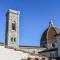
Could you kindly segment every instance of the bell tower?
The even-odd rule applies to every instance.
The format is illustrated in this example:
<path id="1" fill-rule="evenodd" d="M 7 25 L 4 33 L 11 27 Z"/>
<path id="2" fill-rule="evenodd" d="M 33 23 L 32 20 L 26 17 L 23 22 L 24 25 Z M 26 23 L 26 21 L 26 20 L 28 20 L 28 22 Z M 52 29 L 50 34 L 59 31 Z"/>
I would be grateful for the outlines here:
<path id="1" fill-rule="evenodd" d="M 6 27 L 5 40 L 5 46 L 13 47 L 18 46 L 19 46 L 19 16 L 20 12 L 15 10 L 9 9 L 6 14 Z"/>

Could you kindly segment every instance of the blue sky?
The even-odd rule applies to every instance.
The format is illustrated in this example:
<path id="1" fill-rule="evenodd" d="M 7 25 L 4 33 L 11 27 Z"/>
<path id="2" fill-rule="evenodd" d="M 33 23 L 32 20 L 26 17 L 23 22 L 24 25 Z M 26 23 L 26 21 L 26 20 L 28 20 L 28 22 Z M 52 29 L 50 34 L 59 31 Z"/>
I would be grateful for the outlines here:
<path id="1" fill-rule="evenodd" d="M 35 46 L 40 46 L 40 39 L 43 32 L 48 26 L 49 24 L 50 18 L 53 17 L 54 21 L 53 19 L 54 26 L 58 27 L 59 29 L 60 27 L 60 0 L 0 0 L 0 42 L 4 42 L 5 38 L 5 29 L 6 25 L 5 27 L 6 21 L 6 16 L 5 16 L 8 9 L 20 10 L 19 11 L 21 12 L 20 17 L 20 21 L 19 19 L 20 23 L 20 45 L 24 45 Z"/>

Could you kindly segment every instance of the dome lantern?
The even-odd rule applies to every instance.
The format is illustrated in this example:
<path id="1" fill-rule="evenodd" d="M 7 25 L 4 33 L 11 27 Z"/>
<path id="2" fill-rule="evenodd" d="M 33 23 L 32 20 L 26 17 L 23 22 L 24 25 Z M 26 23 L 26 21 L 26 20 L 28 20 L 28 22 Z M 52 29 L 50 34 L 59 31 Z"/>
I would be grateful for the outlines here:
<path id="1" fill-rule="evenodd" d="M 54 26 L 53 23 L 53 18 L 50 18 L 49 27 L 53 27 Z"/>

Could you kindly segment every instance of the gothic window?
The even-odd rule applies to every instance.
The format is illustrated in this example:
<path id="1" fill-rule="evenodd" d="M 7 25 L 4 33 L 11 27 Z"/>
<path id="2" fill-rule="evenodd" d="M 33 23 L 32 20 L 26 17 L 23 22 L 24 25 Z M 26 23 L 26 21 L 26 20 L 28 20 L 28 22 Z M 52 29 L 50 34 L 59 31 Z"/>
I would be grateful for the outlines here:
<path id="1" fill-rule="evenodd" d="M 12 36 L 11 41 L 12 42 L 16 42 L 16 38 L 13 38 Z"/>
<path id="2" fill-rule="evenodd" d="M 12 30 L 16 30 L 16 23 L 14 23 L 16 22 L 12 23 Z"/>
<path id="3" fill-rule="evenodd" d="M 13 36 L 11 39 L 11 42 L 13 42 Z"/>
<path id="4" fill-rule="evenodd" d="M 14 38 L 14 42 L 16 42 L 16 38 Z"/>

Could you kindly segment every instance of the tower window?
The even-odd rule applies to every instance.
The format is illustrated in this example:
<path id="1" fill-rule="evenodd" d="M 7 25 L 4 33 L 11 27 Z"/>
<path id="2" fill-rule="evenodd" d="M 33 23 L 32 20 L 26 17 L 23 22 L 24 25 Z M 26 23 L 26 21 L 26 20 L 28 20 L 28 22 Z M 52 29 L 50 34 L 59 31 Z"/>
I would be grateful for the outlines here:
<path id="1" fill-rule="evenodd" d="M 15 23 L 16 22 L 12 23 L 12 30 L 16 30 L 16 24 Z"/>
<path id="2" fill-rule="evenodd" d="M 11 42 L 13 42 L 13 36 L 11 39 Z"/>
<path id="3" fill-rule="evenodd" d="M 16 42 L 16 38 L 14 38 L 14 42 Z"/>

